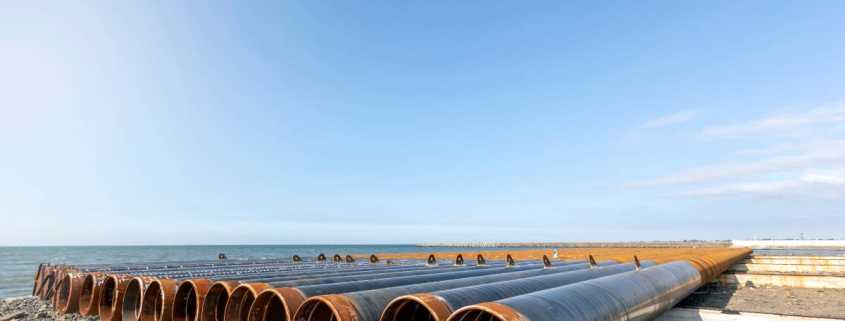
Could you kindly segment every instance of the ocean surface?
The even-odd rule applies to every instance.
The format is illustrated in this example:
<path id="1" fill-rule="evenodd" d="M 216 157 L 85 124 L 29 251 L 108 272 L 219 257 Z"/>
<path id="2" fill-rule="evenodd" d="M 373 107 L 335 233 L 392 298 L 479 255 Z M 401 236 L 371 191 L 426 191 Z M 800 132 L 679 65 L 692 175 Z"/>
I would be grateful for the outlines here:
<path id="1" fill-rule="evenodd" d="M 36 270 L 40 263 L 67 264 L 116 263 L 198 260 L 215 260 L 219 253 L 225 253 L 228 259 L 252 259 L 289 258 L 295 254 L 305 257 L 318 255 L 324 253 L 330 257 L 335 254 L 355 254 L 401 252 L 440 252 L 494 250 L 499 248 L 427 247 L 408 245 L 238 245 L 223 245 L 219 246 L 84 246 L 58 247 L 0 247 L 0 298 L 30 295 Z"/>

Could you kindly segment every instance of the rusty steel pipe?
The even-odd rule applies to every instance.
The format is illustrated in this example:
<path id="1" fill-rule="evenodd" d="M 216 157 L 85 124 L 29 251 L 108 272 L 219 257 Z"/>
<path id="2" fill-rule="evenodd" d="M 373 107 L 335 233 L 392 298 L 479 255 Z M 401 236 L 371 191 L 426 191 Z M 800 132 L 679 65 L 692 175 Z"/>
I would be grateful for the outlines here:
<path id="1" fill-rule="evenodd" d="M 81 290 L 84 279 L 81 275 L 69 273 L 65 275 L 57 296 L 57 307 L 59 312 L 63 314 L 72 313 L 77 313 L 79 310 L 79 305 L 78 303 Z"/>
<path id="2" fill-rule="evenodd" d="M 209 279 L 191 279 L 181 283 L 177 290 L 177 294 L 174 298 L 172 316 L 172 321 L 197 321 L 219 315 L 218 310 L 223 308 L 230 294 L 228 285 L 233 283 L 223 283 L 212 292 L 213 298 L 208 302 L 210 306 L 206 307 L 206 296 L 211 289 L 214 278 Z M 249 282 L 253 280 L 273 279 L 274 277 L 279 279 L 290 280 L 307 277 L 312 281 L 318 276 L 331 276 L 352 275 L 397 270 L 431 269 L 423 266 L 394 266 L 390 267 L 380 266 L 357 269 L 351 268 L 344 270 L 339 270 L 336 265 L 327 265 L 328 269 L 321 267 L 310 269 L 293 270 L 292 273 L 270 274 L 270 277 L 261 277 L 250 275 L 223 280 L 227 282 Z M 237 284 L 230 286 L 234 288 Z"/>
<path id="3" fill-rule="evenodd" d="M 460 268 L 456 271 L 452 271 L 444 273 L 417 275 L 335 283 L 310 285 L 293 287 L 280 287 L 266 290 L 259 294 L 252 306 L 247 320 L 236 320 L 245 321 L 292 320 L 296 311 L 304 300 L 309 297 L 318 295 L 342 293 L 401 286 L 410 284 L 448 280 L 477 276 L 505 273 L 540 268 L 542 264 L 528 264 L 517 266 L 511 266 Z M 267 319 L 269 318 L 282 318 L 280 319 Z"/>
<path id="4" fill-rule="evenodd" d="M 148 285 L 156 279 L 149 277 L 134 277 L 130 279 L 123 295 L 123 302 L 120 309 L 116 310 L 116 313 L 120 313 L 122 321 L 137 321 L 140 319 L 142 307 L 142 303 L 145 291 Z"/>
<path id="5" fill-rule="evenodd" d="M 593 268 L 588 262 L 555 266 L 548 266 L 544 264 L 533 269 L 498 274 L 470 277 L 458 279 L 421 283 L 404 286 L 353 292 L 342 294 L 332 294 L 312 297 L 306 300 L 296 313 L 292 320 L 303 321 L 331 320 L 338 321 L 378 321 L 382 310 L 394 299 L 401 296 L 416 293 L 484 285 L 494 282 L 498 283 L 510 280 L 519 280 L 530 277 L 551 276 L 569 274 L 579 271 Z M 599 265 L 611 267 L 616 265 L 616 261 L 604 261 Z M 633 270 L 632 265 L 624 270 Z"/>
<path id="6" fill-rule="evenodd" d="M 122 321 L 122 311 L 123 295 L 129 283 L 129 279 L 127 276 L 119 275 L 109 275 L 104 281 L 100 293 L 98 304 L 98 314 L 101 320 L 102 321 Z"/>
<path id="7" fill-rule="evenodd" d="M 200 321 L 220 321 L 224 320 L 225 314 L 225 308 L 232 291 L 241 283 L 234 281 L 217 281 L 209 288 L 202 306 L 201 311 Z"/>
<path id="8" fill-rule="evenodd" d="M 225 307 L 234 301 L 229 299 L 236 287 L 243 287 L 250 303 L 259 291 L 255 291 L 255 286 L 262 286 L 266 285 L 275 287 L 334 283 L 399 276 L 449 272 L 455 270 L 451 266 L 429 267 L 431 266 L 419 265 L 412 269 L 406 268 L 370 270 L 362 271 L 349 271 L 326 273 L 313 273 L 284 277 L 276 277 L 261 279 L 234 280 L 218 281 L 210 288 L 201 308 L 201 321 L 225 321 L 226 311 L 231 310 Z M 230 304 L 240 310 L 241 302 L 237 300 Z M 250 281 L 273 281 L 271 282 L 252 282 Z M 247 308 L 243 313 L 249 312 Z"/>
<path id="9" fill-rule="evenodd" d="M 503 280 L 487 283 L 428 292 L 404 295 L 395 297 L 383 310 L 377 319 L 372 316 L 379 312 L 372 311 L 367 317 L 360 320 L 376 321 L 395 321 L 411 319 L 438 321 L 445 321 L 453 311 L 464 306 L 488 301 L 492 301 L 509 297 L 561 286 L 621 273 L 633 271 L 637 268 L 636 264 L 628 263 L 581 270 L 533 276 L 508 280 Z M 643 261 L 640 266 L 645 267 L 654 266 L 655 262 Z"/>
<path id="10" fill-rule="evenodd" d="M 165 279 L 155 279 L 148 285 L 143 297 L 141 311 L 139 321 L 170 321 L 172 317 L 172 306 L 178 285 L 177 280 Z"/>
<path id="11" fill-rule="evenodd" d="M 174 300 L 171 321 L 199 321 L 199 315 L 198 311 L 202 308 L 205 297 L 213 282 L 206 279 L 193 279 L 184 281 L 178 286 Z"/>
<path id="12" fill-rule="evenodd" d="M 493 321 L 550 321 L 567 320 L 590 321 L 605 321 L 609 320 L 640 321 L 651 320 L 684 298 L 701 284 L 702 277 L 698 270 L 687 261 L 676 261 L 629 272 L 618 274 L 525 294 L 494 301 L 471 305 L 459 309 L 449 317 L 448 321 L 488 320 Z"/>
<path id="13" fill-rule="evenodd" d="M 105 277 L 105 275 L 98 273 L 90 273 L 85 276 L 79 298 L 79 311 L 81 315 L 86 316 L 97 315 L 99 310 L 99 297 Z"/>

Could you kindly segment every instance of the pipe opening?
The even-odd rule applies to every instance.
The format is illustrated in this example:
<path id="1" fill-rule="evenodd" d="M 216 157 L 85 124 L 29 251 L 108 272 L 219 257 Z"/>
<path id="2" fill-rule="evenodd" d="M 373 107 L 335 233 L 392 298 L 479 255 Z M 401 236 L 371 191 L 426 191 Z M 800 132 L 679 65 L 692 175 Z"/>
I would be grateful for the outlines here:
<path id="1" fill-rule="evenodd" d="M 430 254 L 427 259 L 427 264 L 430 265 L 436 265 L 437 263 L 436 259 L 434 255 L 435 254 Z"/>
<path id="2" fill-rule="evenodd" d="M 374 254 L 372 254 L 369 259 L 370 263 L 375 263 L 379 262 L 379 258 Z"/>
<path id="3" fill-rule="evenodd" d="M 88 274 L 83 281 L 82 287 L 80 292 L 79 305 L 79 310 L 82 315 L 90 315 L 96 313 L 97 304 L 96 289 L 97 291 L 96 282 L 96 276 L 93 274 Z"/>
<path id="4" fill-rule="evenodd" d="M 172 321 L 194 321 L 196 314 L 196 289 L 191 282 L 183 282 L 178 288 L 174 300 L 172 317 Z"/>
<path id="5" fill-rule="evenodd" d="M 333 262 L 338 263 L 339 263 L 343 262 L 343 259 L 339 254 L 335 254 L 333 257 Z"/>
<path id="6" fill-rule="evenodd" d="M 57 308 L 60 310 L 64 310 L 68 307 L 71 288 L 71 279 L 69 275 L 66 275 L 60 284 L 58 294 Z"/>
<path id="7" fill-rule="evenodd" d="M 326 254 L 320 253 L 317 258 L 317 261 L 320 262 L 325 262 L 327 259 L 325 255 Z"/>
<path id="8" fill-rule="evenodd" d="M 225 310 L 229 297 L 229 290 L 223 284 L 216 283 L 210 287 L 204 300 L 201 319 L 203 321 L 224 321 Z"/>
<path id="9" fill-rule="evenodd" d="M 273 295 L 266 304 L 265 309 L 263 315 L 263 319 L 254 321 L 287 321 L 288 317 L 285 305 L 281 298 L 277 295 Z"/>
<path id="10" fill-rule="evenodd" d="M 355 261 L 354 258 L 350 255 L 346 255 L 345 260 L 348 263 L 353 263 Z"/>
<path id="11" fill-rule="evenodd" d="M 161 320 L 162 316 L 163 302 L 163 290 L 159 282 L 152 282 L 147 288 L 144 294 L 141 309 L 140 321 L 156 321 Z"/>
<path id="12" fill-rule="evenodd" d="M 124 294 L 121 312 L 122 320 L 125 321 L 135 321 L 139 319 L 143 292 L 144 292 L 144 288 L 143 281 L 138 278 L 134 278 L 129 283 Z"/>
<path id="13" fill-rule="evenodd" d="M 463 266 L 464 264 L 464 259 L 462 255 L 463 254 L 458 254 L 456 257 L 455 261 L 455 265 L 458 266 Z"/>
<path id="14" fill-rule="evenodd" d="M 400 298 L 389 304 L 384 310 L 380 321 L 403 321 L 407 320 L 422 321 L 438 321 L 435 314 L 429 306 L 420 301 L 409 298 Z"/>
<path id="15" fill-rule="evenodd" d="M 506 256 L 507 266 L 515 266 L 516 264 L 516 263 L 513 258 L 510 254 L 507 254 Z"/>
<path id="16" fill-rule="evenodd" d="M 109 277 L 103 282 L 102 288 L 100 292 L 99 309 L 99 315 L 102 321 L 108 321 L 112 319 L 112 312 L 111 308 L 114 303 L 117 289 L 117 283 L 118 281 L 116 277 Z"/>
<path id="17" fill-rule="evenodd" d="M 544 267 L 548 267 L 547 268 L 552 266 L 552 264 L 548 257 L 545 255 L 543 255 L 542 259 Z"/>
<path id="18" fill-rule="evenodd" d="M 249 310 L 255 299 L 252 289 L 246 285 L 241 285 L 234 289 L 230 295 L 225 307 L 225 312 L 224 321 L 247 321 L 249 314 Z"/>
<path id="19" fill-rule="evenodd" d="M 298 255 L 293 255 L 292 257 L 292 261 L 295 262 L 301 262 L 302 260 L 300 256 Z"/>

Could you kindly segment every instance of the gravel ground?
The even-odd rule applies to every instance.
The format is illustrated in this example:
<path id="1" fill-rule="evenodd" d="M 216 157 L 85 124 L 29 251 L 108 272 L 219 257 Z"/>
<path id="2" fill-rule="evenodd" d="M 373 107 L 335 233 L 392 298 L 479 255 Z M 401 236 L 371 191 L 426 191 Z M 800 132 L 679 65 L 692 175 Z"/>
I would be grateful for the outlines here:
<path id="1" fill-rule="evenodd" d="M 9 298 L 0 300 L 0 321 L 97 321 L 100 319 L 96 316 L 90 317 L 85 317 L 75 314 L 60 315 L 56 313 L 51 305 L 34 297 L 22 297 L 18 298 Z"/>
<path id="2" fill-rule="evenodd" d="M 812 317 L 845 319 L 845 289 L 817 289 L 773 287 L 749 287 L 739 288 L 725 287 L 711 284 L 700 289 L 680 303 L 679 307 L 694 308 L 716 308 L 728 311 L 751 312 Z"/>

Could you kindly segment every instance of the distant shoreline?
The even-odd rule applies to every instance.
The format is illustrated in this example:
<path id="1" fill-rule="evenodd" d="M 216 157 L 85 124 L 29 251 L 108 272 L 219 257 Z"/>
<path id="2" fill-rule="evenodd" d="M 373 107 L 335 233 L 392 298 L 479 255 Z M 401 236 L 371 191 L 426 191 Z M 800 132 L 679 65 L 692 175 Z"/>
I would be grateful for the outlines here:
<path id="1" fill-rule="evenodd" d="M 678 247 L 731 247 L 732 241 L 702 241 L 694 240 L 692 241 L 651 241 L 629 242 L 453 242 L 421 243 L 415 245 L 422 247 L 462 247 L 475 248 L 498 247 L 553 247 L 562 248 L 601 247 L 621 247 L 625 248 L 642 247 L 667 248 Z"/>

